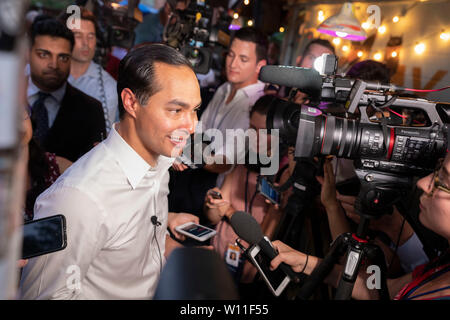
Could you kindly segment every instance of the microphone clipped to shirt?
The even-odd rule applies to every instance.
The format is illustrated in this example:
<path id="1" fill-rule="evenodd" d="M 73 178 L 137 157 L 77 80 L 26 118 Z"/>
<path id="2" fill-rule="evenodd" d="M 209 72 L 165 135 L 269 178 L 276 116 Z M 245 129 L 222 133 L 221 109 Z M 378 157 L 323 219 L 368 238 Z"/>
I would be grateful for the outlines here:
<path id="1" fill-rule="evenodd" d="M 151 216 L 151 221 L 154 226 L 159 226 L 162 224 L 158 221 L 157 216 L 153 215 L 155 216 Z"/>
<path id="2" fill-rule="evenodd" d="M 266 256 L 272 260 L 278 255 L 278 252 L 274 249 L 269 241 L 265 238 L 261 228 L 257 221 L 249 214 L 245 212 L 241 211 L 236 211 L 230 219 L 230 224 L 237 235 L 251 245 L 255 244 L 259 246 Z M 300 281 L 296 273 L 292 270 L 290 266 L 282 262 L 279 267 L 291 280 L 297 283 Z"/>

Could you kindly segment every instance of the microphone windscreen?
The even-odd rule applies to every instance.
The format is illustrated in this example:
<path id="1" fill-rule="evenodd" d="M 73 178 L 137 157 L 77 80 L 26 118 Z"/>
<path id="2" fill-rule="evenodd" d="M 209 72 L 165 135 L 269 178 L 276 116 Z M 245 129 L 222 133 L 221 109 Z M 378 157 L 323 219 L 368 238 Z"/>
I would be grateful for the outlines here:
<path id="1" fill-rule="evenodd" d="M 257 244 L 264 236 L 261 228 L 258 222 L 248 213 L 241 211 L 237 211 L 231 216 L 230 223 L 233 229 L 238 236 L 250 244 Z"/>
<path id="2" fill-rule="evenodd" d="M 320 97 L 322 85 L 322 77 L 315 69 L 295 67 L 291 66 L 274 65 L 262 66 L 258 79 L 264 82 L 276 84 L 284 86 L 297 88 L 301 91 L 315 97 Z"/>

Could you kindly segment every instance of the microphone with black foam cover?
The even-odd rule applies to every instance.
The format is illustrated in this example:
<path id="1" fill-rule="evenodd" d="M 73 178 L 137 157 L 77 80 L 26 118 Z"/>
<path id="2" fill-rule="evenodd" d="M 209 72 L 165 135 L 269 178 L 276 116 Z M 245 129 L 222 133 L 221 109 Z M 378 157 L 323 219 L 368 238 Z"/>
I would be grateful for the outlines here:
<path id="1" fill-rule="evenodd" d="M 272 260 L 278 255 L 278 252 L 274 249 L 269 241 L 265 239 L 261 228 L 257 221 L 249 214 L 245 212 L 241 211 L 236 211 L 230 219 L 230 223 L 232 227 L 235 232 L 239 237 L 247 242 L 251 245 L 255 244 L 259 246 L 266 256 Z M 295 282 L 299 282 L 299 279 L 295 272 L 291 268 L 291 267 L 284 263 L 280 263 L 279 267 L 291 280 Z"/>
<path id="2" fill-rule="evenodd" d="M 311 97 L 316 99 L 320 98 L 321 95 L 323 79 L 319 72 L 314 69 L 279 65 L 262 66 L 258 79 L 264 82 L 276 84 L 284 86 L 297 88 Z"/>

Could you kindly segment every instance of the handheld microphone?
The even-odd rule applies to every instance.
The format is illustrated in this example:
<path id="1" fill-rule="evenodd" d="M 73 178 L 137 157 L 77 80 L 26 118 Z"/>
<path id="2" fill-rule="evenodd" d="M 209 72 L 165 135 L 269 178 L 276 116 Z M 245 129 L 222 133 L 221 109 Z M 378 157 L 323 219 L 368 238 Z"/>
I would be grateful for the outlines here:
<path id="1" fill-rule="evenodd" d="M 151 221 L 154 226 L 159 226 L 162 224 L 158 221 L 157 216 L 153 215 L 155 216 L 151 216 Z"/>
<path id="2" fill-rule="evenodd" d="M 323 82 L 322 77 L 319 72 L 314 69 L 279 65 L 262 66 L 258 79 L 264 82 L 273 83 L 284 86 L 298 88 L 303 92 L 313 97 L 319 98 L 321 94 L 322 84 Z"/>
<path id="3" fill-rule="evenodd" d="M 238 236 L 247 242 L 252 245 L 257 244 L 261 249 L 271 260 L 275 258 L 279 253 L 274 249 L 269 241 L 265 239 L 260 226 L 256 220 L 249 214 L 245 212 L 241 211 L 237 211 L 231 216 L 230 223 L 233 229 Z M 292 281 L 299 282 L 299 279 L 295 272 L 291 268 L 291 267 L 284 263 L 281 263 L 279 267 L 284 273 L 290 277 Z"/>

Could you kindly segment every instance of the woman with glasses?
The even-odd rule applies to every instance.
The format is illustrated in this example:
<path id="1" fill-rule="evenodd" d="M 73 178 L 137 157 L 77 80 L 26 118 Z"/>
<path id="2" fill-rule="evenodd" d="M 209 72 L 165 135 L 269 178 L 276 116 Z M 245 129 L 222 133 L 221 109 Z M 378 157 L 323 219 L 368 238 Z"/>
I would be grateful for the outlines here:
<path id="1" fill-rule="evenodd" d="M 396 279 L 388 279 L 387 283 L 390 296 L 397 300 L 433 300 L 450 299 L 450 251 L 446 250 L 439 258 L 424 265 L 418 266 L 414 271 Z M 427 228 L 446 238 L 450 242 L 450 153 L 439 162 L 435 172 L 419 180 L 416 185 L 423 191 L 420 201 L 420 208 L 419 221 Z M 282 262 L 290 265 L 295 272 L 301 272 L 309 275 L 321 261 L 319 257 L 310 256 L 295 250 L 280 241 L 273 241 L 274 245 L 279 252 L 278 256 L 271 261 L 271 268 L 275 269 Z M 378 299 L 378 292 L 374 289 L 367 289 L 366 278 L 370 275 L 361 270 L 355 283 L 352 295 L 354 299 Z M 337 288 L 343 266 L 336 265 L 324 281 Z"/>

